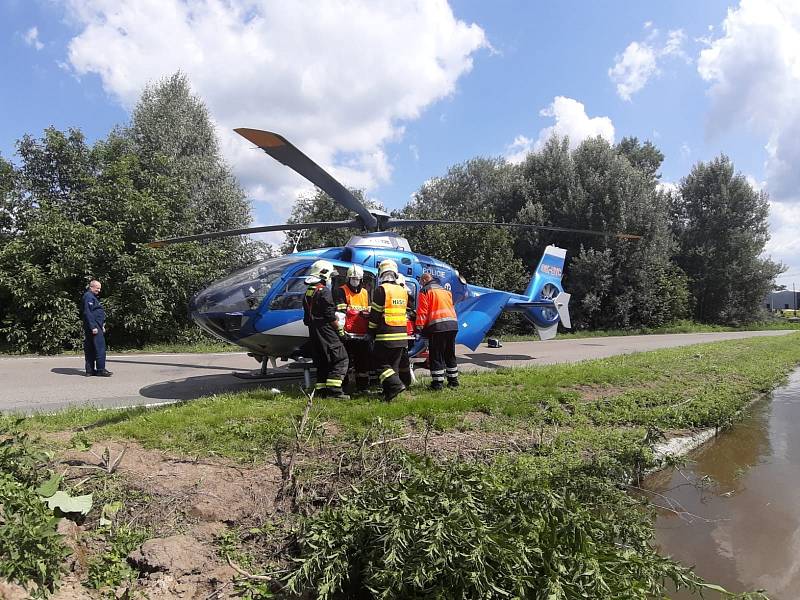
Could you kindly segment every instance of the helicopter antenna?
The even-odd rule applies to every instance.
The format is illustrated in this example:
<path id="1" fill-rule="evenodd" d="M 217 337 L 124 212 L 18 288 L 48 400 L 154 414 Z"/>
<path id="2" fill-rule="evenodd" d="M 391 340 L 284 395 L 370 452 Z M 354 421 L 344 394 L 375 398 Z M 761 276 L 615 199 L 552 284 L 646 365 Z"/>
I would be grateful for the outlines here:
<path id="1" fill-rule="evenodd" d="M 292 253 L 296 253 L 298 252 L 298 248 L 299 242 L 300 242 L 305 231 L 306 230 L 300 230 L 297 235 L 294 242 L 293 251 Z"/>

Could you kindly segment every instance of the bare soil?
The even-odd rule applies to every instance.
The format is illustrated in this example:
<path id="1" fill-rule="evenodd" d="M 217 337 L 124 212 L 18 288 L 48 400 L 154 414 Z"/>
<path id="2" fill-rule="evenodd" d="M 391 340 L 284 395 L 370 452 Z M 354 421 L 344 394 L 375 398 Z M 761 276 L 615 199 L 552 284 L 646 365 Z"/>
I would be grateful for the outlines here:
<path id="1" fill-rule="evenodd" d="M 244 578 L 228 561 L 220 549 L 220 536 L 231 531 L 243 532 L 238 549 L 256 559 L 252 572 L 280 560 L 281 550 L 297 515 L 311 513 L 334 500 L 342 489 L 365 475 L 365 469 L 380 468 L 381 456 L 399 448 L 439 458 L 458 456 L 485 456 L 506 450 L 525 451 L 551 440 L 556 431 L 492 431 L 492 416 L 477 412 L 465 415 L 463 431 L 438 432 L 410 424 L 402 431 L 362 440 L 361 444 L 337 443 L 334 437 L 325 435 L 325 443 L 305 445 L 292 461 L 292 448 L 277 456 L 272 448 L 265 451 L 265 464 L 248 468 L 220 458 L 189 458 L 144 448 L 134 442 L 100 441 L 86 451 L 66 450 L 59 457 L 59 466 L 78 493 L 95 493 L 95 507 L 82 525 L 63 520 L 61 531 L 74 554 L 67 566 L 70 571 L 55 599 L 146 596 L 151 599 L 236 597 L 236 580 Z M 136 582 L 114 590 L 90 590 L 84 586 L 91 557 L 106 550 L 93 534 L 103 502 L 122 500 L 123 507 L 114 522 L 144 528 L 153 536 L 128 555 L 128 562 L 140 574 Z M 253 527 L 272 532 L 270 537 L 246 535 Z M 112 475 L 105 469 L 124 453 Z M 0 599 L 8 591 L 0 585 Z"/>

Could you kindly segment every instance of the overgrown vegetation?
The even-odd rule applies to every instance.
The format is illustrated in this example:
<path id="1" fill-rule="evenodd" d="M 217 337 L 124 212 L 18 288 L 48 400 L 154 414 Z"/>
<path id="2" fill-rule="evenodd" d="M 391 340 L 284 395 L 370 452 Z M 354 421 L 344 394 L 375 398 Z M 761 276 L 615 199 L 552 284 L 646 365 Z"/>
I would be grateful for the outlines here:
<path id="1" fill-rule="evenodd" d="M 40 496 L 36 488 L 47 476 L 46 467 L 50 459 L 28 434 L 20 430 L 17 422 L 0 422 L 0 577 L 26 585 L 33 594 L 40 596 L 54 589 L 61 575 L 68 552 L 56 531 L 59 520 Z"/>
<path id="2" fill-rule="evenodd" d="M 427 460 L 400 459 L 391 482 L 370 480 L 352 491 L 337 507 L 323 510 L 303 524 L 298 535 L 301 557 L 285 588 L 298 595 L 311 590 L 322 600 L 337 598 L 528 598 L 532 600 L 617 599 L 645 600 L 665 595 L 667 581 L 676 589 L 702 590 L 710 587 L 687 568 L 658 555 L 652 545 L 652 516 L 645 503 L 626 494 L 610 475 L 614 464 L 569 461 L 554 468 L 555 463 L 525 455 L 484 464 L 455 461 L 439 465 Z"/>
<path id="3" fill-rule="evenodd" d="M 137 547 L 149 537 L 148 533 L 145 529 L 135 528 L 124 524 L 117 526 L 108 525 L 100 528 L 94 532 L 94 537 L 103 545 L 105 549 L 91 557 L 88 563 L 86 582 L 89 587 L 94 589 L 115 588 L 124 582 L 130 582 L 138 576 L 138 572 L 130 566 L 126 557 Z"/>

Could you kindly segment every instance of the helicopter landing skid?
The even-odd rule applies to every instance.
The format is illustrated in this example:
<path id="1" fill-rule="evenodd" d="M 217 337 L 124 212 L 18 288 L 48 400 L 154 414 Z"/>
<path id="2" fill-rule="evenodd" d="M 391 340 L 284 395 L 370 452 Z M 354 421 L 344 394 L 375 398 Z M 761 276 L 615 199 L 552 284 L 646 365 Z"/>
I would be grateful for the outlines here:
<path id="1" fill-rule="evenodd" d="M 268 361 L 262 360 L 260 369 L 246 372 L 236 372 L 232 374 L 240 379 L 274 381 L 303 379 L 305 388 L 309 389 L 311 386 L 313 363 L 311 360 L 293 362 L 284 367 L 276 368 L 274 360 L 270 362 L 274 365 L 271 369 L 267 367 Z"/>

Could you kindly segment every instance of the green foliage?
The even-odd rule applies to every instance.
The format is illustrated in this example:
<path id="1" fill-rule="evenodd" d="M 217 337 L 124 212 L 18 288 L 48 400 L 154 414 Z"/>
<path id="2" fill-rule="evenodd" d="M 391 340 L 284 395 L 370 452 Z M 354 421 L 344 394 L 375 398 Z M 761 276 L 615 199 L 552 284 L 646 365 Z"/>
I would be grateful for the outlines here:
<path id="1" fill-rule="evenodd" d="M 526 199 L 522 180 L 513 167 L 498 159 L 474 159 L 450 168 L 445 176 L 433 179 L 423 185 L 400 215 L 405 218 L 453 220 L 457 219 L 483 221 L 515 220 L 515 206 L 523 206 Z M 496 227 L 448 226 L 428 226 L 421 228 L 411 228 L 403 231 L 414 250 L 444 260 L 457 269 L 470 283 L 513 291 L 522 291 L 526 283 L 526 275 L 529 271 L 514 253 L 515 239 L 508 229 Z"/>
<path id="2" fill-rule="evenodd" d="M 305 522 L 298 535 L 301 557 L 294 573 L 288 578 L 288 590 L 297 593 L 312 589 L 320 599 L 344 597 L 403 598 L 454 598 L 609 599 L 622 597 L 643 600 L 664 594 L 666 580 L 677 588 L 698 589 L 700 581 L 689 569 L 658 555 L 651 545 L 652 532 L 651 517 L 640 502 L 632 498 L 607 479 L 583 470 L 545 475 L 522 457 L 487 465 L 454 462 L 443 465 L 405 461 L 398 481 L 383 483 L 371 481 L 349 494 L 337 508 L 327 509 Z"/>
<path id="3" fill-rule="evenodd" d="M 127 563 L 127 556 L 148 538 L 148 532 L 143 529 L 122 525 L 117 527 L 102 527 L 97 530 L 96 537 L 105 546 L 105 550 L 92 557 L 88 564 L 87 583 L 91 588 L 98 589 L 108 587 L 115 588 L 124 582 L 135 579 L 139 574 Z"/>
<path id="4" fill-rule="evenodd" d="M 40 496 L 40 492 L 55 493 L 61 478 L 56 476 L 46 481 L 48 456 L 31 436 L 21 430 L 22 421 L 5 419 L 0 422 L 0 576 L 24 585 L 39 595 L 53 590 L 61 574 L 63 559 L 69 554 L 56 531 L 58 520 Z"/>
<path id="5" fill-rule="evenodd" d="M 56 531 L 58 520 L 42 501 L 35 491 L 5 473 L 0 473 L 0 576 L 19 583 L 27 587 L 34 583 L 40 593 L 45 590 L 53 591 L 62 571 L 64 558 L 69 554 Z"/>
<path id="6" fill-rule="evenodd" d="M 0 284 L 0 343 L 16 351 L 51 353 L 80 346 L 82 334 L 77 304 L 90 278 L 102 280 L 109 327 L 108 344 L 132 346 L 173 341 L 190 326 L 186 307 L 192 294 L 209 282 L 252 261 L 266 249 L 238 238 L 206 244 L 185 244 L 158 250 L 144 247 L 145 241 L 214 229 L 244 227 L 249 223 L 249 204 L 221 157 L 209 115 L 200 100 L 191 95 L 187 78 L 178 74 L 147 88 L 133 112 L 132 123 L 90 147 L 79 130 L 63 132 L 49 127 L 40 140 L 27 135 L 18 143 L 19 169 L 9 174 L 9 163 L 0 162 Z M 13 235 L 2 237 L 4 228 L 13 228 Z"/>
<path id="7" fill-rule="evenodd" d="M 680 183 L 680 193 L 672 196 L 672 227 L 679 243 L 676 261 L 689 277 L 694 304 L 694 318 L 703 322 L 737 324 L 753 320 L 765 295 L 771 290 L 776 276 L 785 270 L 784 266 L 761 257 L 769 236 L 767 219 L 769 206 L 767 193 L 755 190 L 743 175 L 735 172 L 733 163 L 723 155 L 708 163 L 698 163 Z"/>
<path id="8" fill-rule="evenodd" d="M 23 430 L 24 419 L 5 418 L 0 420 L 0 472 L 14 478 L 18 482 L 30 488 L 36 488 L 46 476 L 45 466 L 49 463 L 50 457 L 41 448 L 37 440 Z"/>

